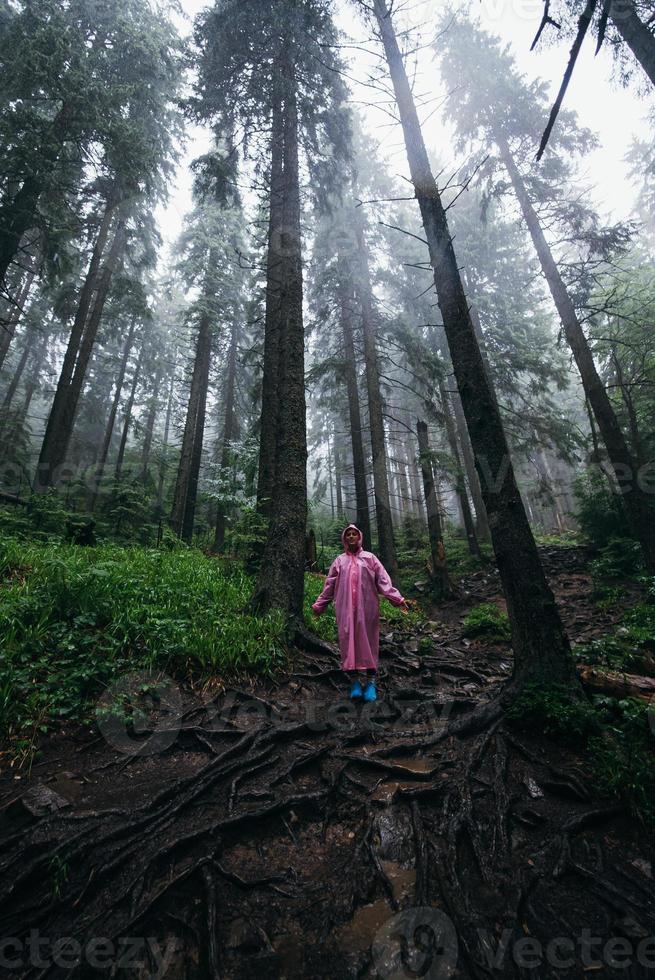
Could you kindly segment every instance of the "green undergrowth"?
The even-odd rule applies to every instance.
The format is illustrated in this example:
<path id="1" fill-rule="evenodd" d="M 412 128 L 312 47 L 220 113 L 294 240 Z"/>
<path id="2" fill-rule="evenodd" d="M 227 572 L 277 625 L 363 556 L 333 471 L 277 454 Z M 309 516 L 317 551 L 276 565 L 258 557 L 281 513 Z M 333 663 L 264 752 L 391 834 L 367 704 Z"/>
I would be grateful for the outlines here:
<path id="1" fill-rule="evenodd" d="M 645 702 L 630 698 L 620 700 L 598 695 L 589 700 L 572 700 L 568 689 L 563 685 L 529 683 L 505 713 L 510 726 L 537 736 L 542 735 L 583 754 L 596 788 L 625 801 L 632 813 L 655 827 L 655 710 Z"/>
<path id="2" fill-rule="evenodd" d="M 577 547 L 585 543 L 583 536 L 578 531 L 572 530 L 561 532 L 540 532 L 536 531 L 534 534 L 535 540 L 539 547 L 557 547 L 566 548 Z"/>
<path id="3" fill-rule="evenodd" d="M 137 670 L 159 670 L 181 681 L 233 680 L 248 674 L 272 676 L 288 663 L 289 651 L 281 615 L 253 616 L 247 610 L 254 583 L 238 560 L 210 558 L 198 550 L 171 544 L 159 550 L 109 544 L 92 547 L 56 542 L 28 543 L 20 539 L 0 538 L 0 732 L 31 741 L 36 733 L 48 731 L 56 722 L 85 720 L 101 693 L 119 676 Z M 336 625 L 332 606 L 317 620 L 309 608 L 322 589 L 324 578 L 307 574 L 305 605 L 306 622 L 324 639 L 336 641 Z M 405 616 L 383 600 L 380 613 L 387 622 L 419 623 L 419 615 Z"/>
<path id="4" fill-rule="evenodd" d="M 493 603 L 483 603 L 476 607 L 463 618 L 463 634 L 468 637 L 482 637 L 491 642 L 502 642 L 509 641 L 511 637 L 509 620 L 507 614 Z"/>
<path id="5" fill-rule="evenodd" d="M 603 636 L 575 647 L 575 656 L 579 662 L 610 671 L 622 671 L 630 673 L 652 672 L 655 649 L 655 580 L 651 579 L 651 583 L 645 592 L 644 600 L 626 610 L 621 616 L 619 624 L 611 635 Z M 597 604 L 608 609 L 620 602 L 620 598 L 611 595 Z"/>
<path id="6" fill-rule="evenodd" d="M 0 542 L 0 728 L 5 731 L 37 725 L 43 730 L 55 719 L 77 717 L 115 676 L 137 669 L 155 669 L 182 678 L 247 672 L 270 673 L 284 662 L 283 622 L 279 615 L 253 616 L 244 612 L 253 584 L 237 562 L 210 560 L 200 552 L 185 548 L 158 551 L 109 545 L 94 548 L 62 544 L 31 544 L 8 540 Z"/>

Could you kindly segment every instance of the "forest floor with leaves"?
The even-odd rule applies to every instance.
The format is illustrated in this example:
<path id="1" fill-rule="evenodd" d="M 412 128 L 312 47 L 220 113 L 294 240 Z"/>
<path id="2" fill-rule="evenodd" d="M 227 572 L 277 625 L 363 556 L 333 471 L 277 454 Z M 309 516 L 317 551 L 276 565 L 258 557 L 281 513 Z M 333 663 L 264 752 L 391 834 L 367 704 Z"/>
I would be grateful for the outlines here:
<path id="1" fill-rule="evenodd" d="M 181 716 L 167 710 L 165 691 L 155 718 L 160 751 L 141 755 L 111 748 L 120 734 L 105 728 L 105 737 L 70 728 L 43 740 L 42 754 L 29 771 L 10 769 L 0 780 L 0 935 L 17 939 L 3 954 L 2 975 L 33 977 L 299 978 L 450 977 L 649 977 L 655 972 L 655 848 L 651 831 L 624 802 L 600 792 L 584 751 L 498 721 L 481 732 L 437 740 L 443 725 L 493 697 L 512 669 L 510 644 L 464 636 L 463 617 L 480 602 L 502 604 L 497 574 L 491 568 L 465 577 L 463 598 L 436 607 L 423 627 L 382 632 L 378 703 L 353 706 L 335 657 L 299 652 L 291 673 L 273 683 L 182 693 Z M 611 633 L 640 588 L 630 587 L 621 607 L 600 609 L 593 600 L 585 548 L 543 548 L 542 557 L 573 644 Z M 29 930 L 43 941 L 35 954 Z"/>

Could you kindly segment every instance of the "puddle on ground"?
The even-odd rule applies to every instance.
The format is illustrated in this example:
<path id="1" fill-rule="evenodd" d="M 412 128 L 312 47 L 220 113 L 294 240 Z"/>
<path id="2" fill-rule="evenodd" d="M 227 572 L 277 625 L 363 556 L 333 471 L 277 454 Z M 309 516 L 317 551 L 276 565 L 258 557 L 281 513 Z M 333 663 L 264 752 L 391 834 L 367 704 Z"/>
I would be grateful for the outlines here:
<path id="1" fill-rule="evenodd" d="M 394 897 L 396 901 L 402 904 L 405 900 L 411 900 L 413 895 L 416 881 L 416 868 L 403 868 L 398 862 L 389 860 L 381 860 L 380 863 L 392 886 Z"/>
<path id="2" fill-rule="evenodd" d="M 424 786 L 423 783 L 412 781 L 389 781 L 379 785 L 371 795 L 370 799 L 376 802 L 390 804 L 393 800 L 396 793 L 401 790 L 420 788 Z"/>
<path id="3" fill-rule="evenodd" d="M 411 772 L 420 773 L 427 773 L 432 772 L 435 768 L 435 759 L 419 758 L 412 756 L 407 758 L 399 757 L 395 757 L 391 760 L 394 765 Z"/>
<path id="4" fill-rule="evenodd" d="M 341 948 L 349 952 L 364 952 L 369 950 L 378 931 L 394 914 L 385 900 L 381 899 L 372 904 L 361 907 L 356 912 L 350 922 L 341 927 L 336 933 L 337 941 Z"/>
<path id="5" fill-rule="evenodd" d="M 367 952 L 371 947 L 378 931 L 395 914 L 383 898 L 372 904 L 361 907 L 355 913 L 351 921 L 337 930 L 335 937 L 341 948 L 349 952 Z M 392 886 L 394 897 L 401 904 L 411 901 L 415 887 L 416 873 L 414 868 L 403 868 L 397 861 L 381 860 L 381 865 Z"/>

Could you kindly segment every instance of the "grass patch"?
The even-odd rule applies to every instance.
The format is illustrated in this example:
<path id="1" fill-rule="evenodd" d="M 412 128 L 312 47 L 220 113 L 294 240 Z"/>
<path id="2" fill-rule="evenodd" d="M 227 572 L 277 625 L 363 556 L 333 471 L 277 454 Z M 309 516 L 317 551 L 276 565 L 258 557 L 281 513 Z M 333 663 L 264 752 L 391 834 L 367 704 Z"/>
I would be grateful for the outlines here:
<path id="1" fill-rule="evenodd" d="M 196 549 L 170 545 L 159 550 L 108 544 L 88 548 L 57 541 L 30 543 L 0 538 L 0 732 L 11 735 L 17 749 L 31 756 L 39 736 L 59 721 L 84 721 L 100 695 L 119 675 L 138 670 L 159 670 L 179 680 L 231 679 L 247 674 L 272 675 L 289 661 L 282 615 L 253 616 L 246 609 L 255 584 L 238 560 L 209 558 Z M 325 584 L 322 576 L 306 575 L 305 620 L 322 638 L 334 642 L 338 638 L 332 604 L 320 619 L 313 618 L 310 608 Z M 418 624 L 423 620 L 416 612 L 406 616 L 383 600 L 380 612 L 386 623 Z"/>
<path id="2" fill-rule="evenodd" d="M 550 547 L 554 546 L 558 547 L 567 548 L 579 546 L 585 543 L 584 537 L 578 532 L 574 530 L 567 531 L 558 533 L 554 532 L 535 533 L 534 535 L 537 545 L 543 547 Z"/>
<path id="3" fill-rule="evenodd" d="M 466 637 L 482 637 L 492 642 L 510 641 L 511 635 L 509 621 L 507 614 L 492 603 L 483 603 L 476 607 L 464 617 L 463 623 L 464 627 L 463 632 Z"/>
<path id="4" fill-rule="evenodd" d="M 194 549 L 159 551 L 110 545 L 88 548 L 62 544 L 26 545 L 12 540 L 0 542 L 0 729 L 8 732 L 37 727 L 43 732 L 54 719 L 79 718 L 92 701 L 118 674 L 137 669 L 158 669 L 180 678 L 251 672 L 270 674 L 285 661 L 282 617 L 275 615 L 256 617 L 244 612 L 253 584 L 238 563 L 209 559 Z M 12 569 L 24 570 L 13 576 Z"/>

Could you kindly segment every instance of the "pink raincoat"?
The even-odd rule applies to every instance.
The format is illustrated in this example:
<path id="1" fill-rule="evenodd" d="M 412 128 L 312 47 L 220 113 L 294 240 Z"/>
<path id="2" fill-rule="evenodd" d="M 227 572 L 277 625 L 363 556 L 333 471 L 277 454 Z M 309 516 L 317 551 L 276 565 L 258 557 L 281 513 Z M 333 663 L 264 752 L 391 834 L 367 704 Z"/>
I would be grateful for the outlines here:
<path id="1" fill-rule="evenodd" d="M 362 549 L 362 532 L 351 523 L 342 533 L 344 552 L 335 559 L 329 570 L 322 593 L 311 608 L 317 613 L 322 613 L 330 601 L 334 598 L 343 671 L 377 669 L 379 656 L 379 593 L 394 605 L 400 606 L 405 599 L 393 585 L 387 571 L 375 555 Z M 360 534 L 357 552 L 350 552 L 345 542 L 345 533 L 353 527 Z"/>

